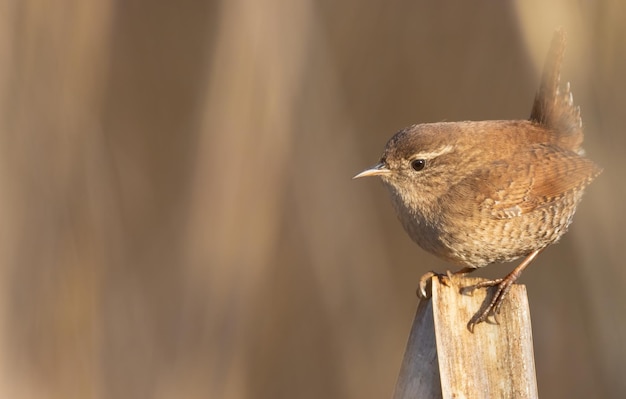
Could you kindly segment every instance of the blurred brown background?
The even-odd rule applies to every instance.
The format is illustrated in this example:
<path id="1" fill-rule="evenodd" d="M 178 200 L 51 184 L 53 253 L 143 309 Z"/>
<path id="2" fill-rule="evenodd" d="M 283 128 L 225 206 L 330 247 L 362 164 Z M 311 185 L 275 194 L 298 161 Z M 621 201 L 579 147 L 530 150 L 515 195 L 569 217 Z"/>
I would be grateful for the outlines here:
<path id="1" fill-rule="evenodd" d="M 378 398 L 391 396 L 417 300 L 414 294 L 418 277 L 428 270 L 448 267 L 410 242 L 396 219 L 384 189 L 374 181 L 350 181 L 353 174 L 376 162 L 387 139 L 398 129 L 413 123 L 447 120 L 528 118 L 543 59 L 555 27 L 563 26 L 570 35 L 562 79 L 571 81 L 575 100 L 582 107 L 588 155 L 606 169 L 589 188 L 568 236 L 541 256 L 520 279 L 528 288 L 532 312 L 539 391 L 544 398 L 626 398 L 626 268 L 624 264 L 625 211 L 626 2 L 620 1 L 484 1 L 464 2 L 285 0 L 146 1 L 0 0 L 0 246 L 2 290 L 0 296 L 0 398 Z M 489 267 L 482 276 L 502 276 L 515 265 Z"/>

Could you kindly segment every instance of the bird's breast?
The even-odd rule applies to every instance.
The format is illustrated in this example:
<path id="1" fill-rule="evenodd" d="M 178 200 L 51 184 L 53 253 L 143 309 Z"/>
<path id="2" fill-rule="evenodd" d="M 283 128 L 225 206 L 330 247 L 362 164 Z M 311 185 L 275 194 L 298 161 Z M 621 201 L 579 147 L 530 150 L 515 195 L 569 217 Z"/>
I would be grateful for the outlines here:
<path id="1" fill-rule="evenodd" d="M 492 263 L 512 261 L 537 249 L 543 248 L 557 241 L 566 231 L 572 220 L 576 207 L 582 196 L 581 192 L 564 196 L 550 206 L 541 207 L 530 213 L 522 214 L 511 213 L 508 217 L 495 217 L 477 205 L 473 207 L 471 212 L 456 213 L 454 209 L 448 208 L 424 210 L 410 207 L 399 198 L 394 198 L 393 202 L 399 219 L 411 239 L 423 249 L 440 258 L 449 262 L 468 267 L 482 267 Z"/>

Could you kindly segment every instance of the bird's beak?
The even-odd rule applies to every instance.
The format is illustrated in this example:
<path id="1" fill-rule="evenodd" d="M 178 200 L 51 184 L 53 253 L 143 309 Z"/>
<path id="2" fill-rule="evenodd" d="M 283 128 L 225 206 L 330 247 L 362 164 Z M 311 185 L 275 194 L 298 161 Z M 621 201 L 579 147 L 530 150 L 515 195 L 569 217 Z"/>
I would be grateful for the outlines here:
<path id="1" fill-rule="evenodd" d="M 363 177 L 376 176 L 385 175 L 391 173 L 391 172 L 386 166 L 384 163 L 380 163 L 376 165 L 361 172 L 353 177 L 353 179 L 355 179 Z"/>

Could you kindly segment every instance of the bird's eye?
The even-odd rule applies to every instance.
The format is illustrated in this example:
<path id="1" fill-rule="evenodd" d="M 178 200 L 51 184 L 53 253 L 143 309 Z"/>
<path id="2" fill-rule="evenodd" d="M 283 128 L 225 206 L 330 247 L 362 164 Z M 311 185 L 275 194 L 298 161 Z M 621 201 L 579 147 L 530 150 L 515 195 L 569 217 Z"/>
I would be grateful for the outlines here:
<path id="1" fill-rule="evenodd" d="M 421 171 L 425 166 L 425 160 L 421 159 L 416 159 L 411 162 L 411 168 L 416 171 Z"/>

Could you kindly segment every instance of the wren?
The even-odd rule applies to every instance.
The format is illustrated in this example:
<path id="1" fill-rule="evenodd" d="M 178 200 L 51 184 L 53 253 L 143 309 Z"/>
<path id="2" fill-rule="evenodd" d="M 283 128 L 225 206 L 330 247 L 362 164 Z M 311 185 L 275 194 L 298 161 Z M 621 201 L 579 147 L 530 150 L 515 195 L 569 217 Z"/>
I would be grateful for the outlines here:
<path id="1" fill-rule="evenodd" d="M 583 128 L 579 107 L 574 105 L 569 83 L 560 90 L 560 70 L 565 48 L 565 32 L 557 29 L 550 47 L 538 92 L 535 97 L 529 120 L 466 121 L 419 124 L 402 129 L 388 141 L 379 163 L 353 177 L 379 176 L 390 193 L 398 217 L 407 233 L 420 247 L 444 260 L 463 267 L 454 274 L 462 275 L 495 262 L 509 262 L 521 257 L 526 257 L 513 271 L 503 278 L 487 281 L 460 290 L 466 293 L 478 288 L 494 286 L 496 290 L 488 304 L 469 321 L 468 327 L 472 332 L 475 325 L 493 317 L 496 322 L 501 305 L 511 286 L 524 270 L 544 248 L 558 241 L 567 230 L 587 185 L 601 173 L 601 168 L 582 155 Z M 446 284 L 453 275 L 430 272 L 421 277 L 418 295 L 427 298 L 426 283 L 436 275 Z"/>

